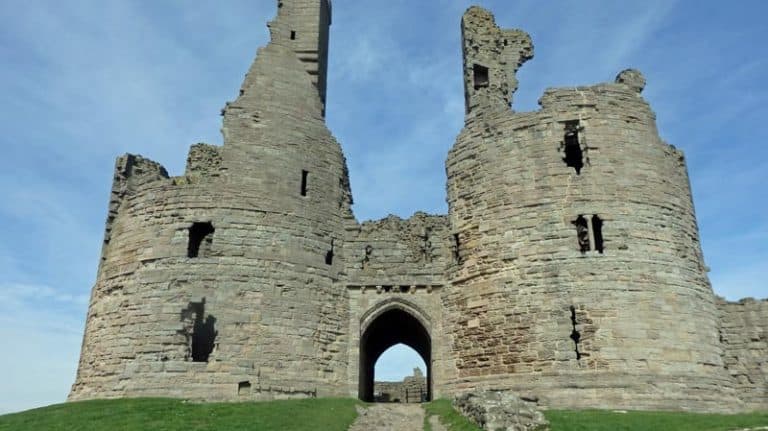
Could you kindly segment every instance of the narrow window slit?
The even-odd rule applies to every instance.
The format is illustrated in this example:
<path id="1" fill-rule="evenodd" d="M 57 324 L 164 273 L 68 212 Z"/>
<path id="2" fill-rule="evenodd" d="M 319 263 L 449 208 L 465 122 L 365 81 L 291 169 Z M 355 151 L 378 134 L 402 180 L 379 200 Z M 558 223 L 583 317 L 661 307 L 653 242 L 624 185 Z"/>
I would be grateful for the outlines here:
<path id="1" fill-rule="evenodd" d="M 329 266 L 333 264 L 334 254 L 335 245 L 335 241 L 333 238 L 331 241 L 331 246 L 330 250 L 326 253 L 325 260 L 325 264 Z"/>
<path id="2" fill-rule="evenodd" d="M 604 243 L 602 230 L 603 226 L 603 220 L 597 215 L 592 216 L 592 223 L 594 239 L 595 244 L 594 245 L 595 250 L 602 254 L 604 253 Z"/>
<path id="3" fill-rule="evenodd" d="M 452 250 L 454 262 L 457 264 L 461 264 L 462 263 L 460 251 L 461 242 L 460 239 L 460 235 L 461 234 L 457 233 L 453 235 L 453 239 Z"/>
<path id="4" fill-rule="evenodd" d="M 581 337 L 580 333 L 577 329 L 577 323 L 576 310 L 574 306 L 571 306 L 570 309 L 571 314 L 572 332 L 570 336 L 574 343 L 577 360 L 581 359 L 582 355 L 579 349 L 579 345 Z"/>
<path id="5" fill-rule="evenodd" d="M 308 193 L 308 182 L 309 172 L 305 170 L 302 170 L 301 187 L 300 191 L 301 195 L 302 196 L 306 197 Z"/>
<path id="6" fill-rule="evenodd" d="M 296 31 L 291 31 L 291 32 L 290 36 L 291 40 L 296 40 L 296 35 L 297 37 Z"/>
<path id="7" fill-rule="evenodd" d="M 588 223 L 586 218 L 582 215 L 580 215 L 571 223 L 576 227 L 577 235 L 577 239 L 580 250 L 583 255 L 590 250 L 590 244 Z"/>
<path id="8" fill-rule="evenodd" d="M 584 166 L 584 155 L 581 146 L 579 135 L 579 121 L 570 121 L 565 124 L 564 147 L 564 152 L 565 156 L 563 159 L 567 166 L 574 168 L 576 171 L 577 175 L 579 175 Z"/>
<path id="9" fill-rule="evenodd" d="M 473 68 L 474 84 L 474 88 L 477 89 L 487 87 L 490 85 L 489 70 L 487 67 L 478 64 L 474 64 Z"/>
<path id="10" fill-rule="evenodd" d="M 210 251 L 213 239 L 213 235 L 216 231 L 211 222 L 195 222 L 189 229 L 188 258 L 206 257 Z"/>

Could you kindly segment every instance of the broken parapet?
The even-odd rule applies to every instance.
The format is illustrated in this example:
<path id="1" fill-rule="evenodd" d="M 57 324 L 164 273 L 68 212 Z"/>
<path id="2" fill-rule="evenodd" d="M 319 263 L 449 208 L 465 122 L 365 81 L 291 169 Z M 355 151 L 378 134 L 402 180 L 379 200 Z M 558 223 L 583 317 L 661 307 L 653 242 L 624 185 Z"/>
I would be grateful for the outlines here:
<path id="1" fill-rule="evenodd" d="M 106 223 L 104 241 L 105 246 L 110 242 L 112 227 L 119 211 L 119 209 L 126 195 L 139 189 L 144 185 L 155 181 L 169 178 L 167 171 L 161 164 L 145 158 L 139 155 L 126 154 L 117 158 L 115 165 L 113 180 Z M 102 250 L 102 259 L 104 255 L 104 250 Z"/>
<path id="2" fill-rule="evenodd" d="M 198 182 L 203 178 L 218 177 L 221 171 L 222 157 L 220 151 L 220 147 L 201 143 L 191 146 L 188 156 L 185 174 L 189 182 Z"/>
<path id="3" fill-rule="evenodd" d="M 347 237 L 344 245 L 346 254 L 354 264 L 348 269 L 350 278 L 356 282 L 376 284 L 380 282 L 414 280 L 427 284 L 442 283 L 442 273 L 450 255 L 448 244 L 449 231 L 446 217 L 429 215 L 419 211 L 407 220 L 392 215 L 382 220 L 365 222 Z"/>
<path id="4" fill-rule="evenodd" d="M 464 64 L 464 75 L 466 110 L 467 115 L 482 112 L 505 111 L 510 109 L 513 94 L 518 88 L 516 72 L 525 62 L 533 58 L 533 44 L 529 35 L 521 30 L 510 30 L 498 28 L 492 13 L 480 7 L 474 6 L 467 10 L 462 20 L 462 37 Z"/>
<path id="5" fill-rule="evenodd" d="M 758 300 L 749 298 L 736 302 L 729 302 L 721 298 L 717 298 L 717 307 L 720 314 L 720 337 L 723 347 L 723 361 L 728 372 L 732 377 L 742 400 L 745 404 L 746 410 L 753 410 L 764 409 L 768 404 L 768 376 L 765 372 L 768 367 L 768 299 Z"/>
<path id="6" fill-rule="evenodd" d="M 638 93 L 642 93 L 646 85 L 646 80 L 642 73 L 638 70 L 634 69 L 626 69 L 618 74 L 615 81 L 618 84 L 624 84 Z"/>

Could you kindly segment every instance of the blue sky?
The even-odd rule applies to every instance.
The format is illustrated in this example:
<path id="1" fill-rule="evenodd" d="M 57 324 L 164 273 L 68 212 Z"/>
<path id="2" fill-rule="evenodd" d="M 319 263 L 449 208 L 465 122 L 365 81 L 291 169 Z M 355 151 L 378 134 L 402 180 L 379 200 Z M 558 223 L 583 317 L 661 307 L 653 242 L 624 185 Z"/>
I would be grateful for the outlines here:
<path id="1" fill-rule="evenodd" d="M 224 2 L 195 2 L 187 0 L 34 0 L 0 1 L 0 81 L 2 132 L 0 136 L 0 222 L 5 229 L 0 244 L 0 337 L 4 346 L 0 361 L 0 413 L 63 401 L 74 378 L 89 293 L 95 277 L 115 156 L 128 152 L 138 153 L 163 163 L 173 175 L 182 173 L 188 146 L 198 142 L 221 143 L 219 111 L 236 93 L 257 48 L 267 42 L 266 22 L 275 15 L 275 0 L 228 0 Z M 650 0 L 639 2 L 596 0 L 491 0 L 478 2 L 494 11 L 501 26 L 525 29 L 533 36 L 537 56 L 521 68 L 515 110 L 534 111 L 545 88 L 611 81 L 626 66 L 641 69 L 649 82 L 644 94 L 656 111 L 662 138 L 686 151 L 705 256 L 716 293 L 731 299 L 768 296 L 768 192 L 768 43 L 768 1 Z M 459 19 L 471 0 L 413 0 L 334 0 L 327 121 L 348 157 L 357 219 L 376 219 L 391 213 L 406 217 L 419 210 L 435 213 L 446 212 L 444 160 L 463 122 Z M 394 378 L 411 372 L 413 357 L 400 351 L 388 356 L 380 375 Z"/>

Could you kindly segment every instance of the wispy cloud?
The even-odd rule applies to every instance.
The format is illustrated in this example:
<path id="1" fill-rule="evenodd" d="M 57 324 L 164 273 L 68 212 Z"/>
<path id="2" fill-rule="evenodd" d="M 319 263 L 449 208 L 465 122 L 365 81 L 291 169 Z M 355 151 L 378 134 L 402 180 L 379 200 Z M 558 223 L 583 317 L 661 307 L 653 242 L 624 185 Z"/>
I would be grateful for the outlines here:
<path id="1" fill-rule="evenodd" d="M 55 303 L 70 304 L 81 306 L 87 305 L 89 299 L 89 295 L 77 295 L 56 289 L 49 286 L 14 283 L 0 282 L 0 303 L 2 303 L 2 308 L 11 309 L 50 301 Z"/>

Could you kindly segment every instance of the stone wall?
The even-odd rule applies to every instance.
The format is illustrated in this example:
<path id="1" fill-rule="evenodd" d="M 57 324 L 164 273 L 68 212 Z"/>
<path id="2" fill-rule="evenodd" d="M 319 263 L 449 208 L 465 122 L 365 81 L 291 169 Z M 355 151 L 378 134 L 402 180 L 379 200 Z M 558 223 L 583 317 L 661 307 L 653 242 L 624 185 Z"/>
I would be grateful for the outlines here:
<path id="1" fill-rule="evenodd" d="M 420 403 L 425 401 L 428 393 L 427 381 L 420 368 L 415 368 L 412 376 L 408 376 L 399 382 L 394 382 L 376 381 L 374 387 L 374 394 L 376 402 Z"/>
<path id="2" fill-rule="evenodd" d="M 733 379 L 739 396 L 748 410 L 764 410 L 768 404 L 768 300 L 747 299 L 737 302 L 728 302 L 719 297 L 717 303 L 721 318 L 720 336 L 724 346 L 724 361 L 726 369 Z"/>
<path id="3" fill-rule="evenodd" d="M 654 114 L 640 94 L 645 81 L 636 70 L 622 73 L 614 84 L 548 90 L 541 100 L 541 111 L 530 113 L 497 112 L 491 107 L 480 116 L 468 112 L 466 124 L 447 160 L 449 216 L 459 251 L 443 293 L 445 326 L 451 338 L 457 376 L 446 384 L 453 391 L 483 387 L 533 392 L 546 404 L 561 407 L 590 407 L 722 409 L 737 405 L 730 378 L 724 371 L 714 296 L 705 273 L 683 153 L 659 139 Z M 503 46 L 504 31 L 482 29 L 464 33 L 497 35 L 479 42 L 493 46 Z M 487 15 L 471 7 L 463 21 L 494 28 L 493 20 L 473 18 Z M 509 67 L 502 58 L 484 57 L 491 74 Z M 489 87 L 499 95 L 470 104 L 490 104 L 504 95 L 505 89 Z"/>
<path id="4" fill-rule="evenodd" d="M 261 49 L 243 84 L 239 97 L 224 109 L 224 147 L 197 145 L 191 149 L 185 177 L 169 178 L 162 166 L 137 156 L 123 156 L 117 163 L 102 261 L 90 305 L 78 374 L 69 399 L 128 396 L 177 396 L 200 399 L 259 399 L 314 396 L 347 395 L 347 290 L 336 285 L 346 265 L 342 251 L 346 220 L 351 219 L 349 182 L 342 150 L 324 124 L 322 101 L 313 75 L 308 74 L 289 40 L 273 33 L 274 42 Z M 288 16 L 283 9 L 274 23 L 277 28 Z M 292 25 L 303 23 L 290 16 Z"/>

